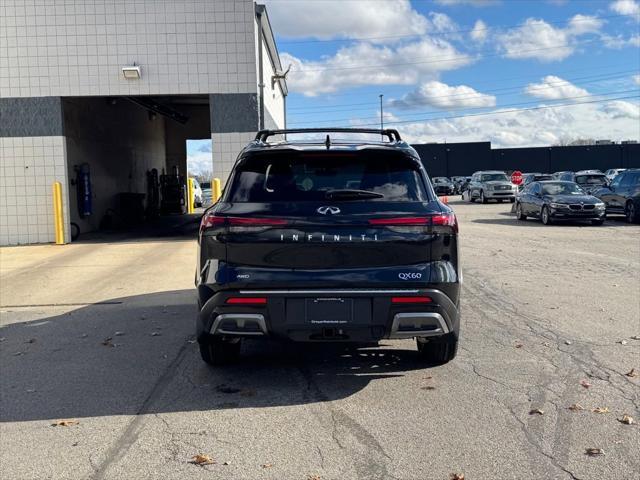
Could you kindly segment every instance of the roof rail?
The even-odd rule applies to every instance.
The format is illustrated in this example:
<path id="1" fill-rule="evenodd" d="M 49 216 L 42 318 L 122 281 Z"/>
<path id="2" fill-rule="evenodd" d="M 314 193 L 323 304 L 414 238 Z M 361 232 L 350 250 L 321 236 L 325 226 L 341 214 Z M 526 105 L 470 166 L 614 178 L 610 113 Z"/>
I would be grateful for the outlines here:
<path id="1" fill-rule="evenodd" d="M 358 133 L 375 134 L 385 136 L 389 139 L 390 142 L 400 142 L 402 139 L 398 131 L 394 129 L 373 129 L 351 128 L 309 128 L 307 129 L 292 129 L 270 130 L 260 130 L 256 135 L 255 140 L 258 141 L 265 142 L 270 136 L 303 133 Z"/>

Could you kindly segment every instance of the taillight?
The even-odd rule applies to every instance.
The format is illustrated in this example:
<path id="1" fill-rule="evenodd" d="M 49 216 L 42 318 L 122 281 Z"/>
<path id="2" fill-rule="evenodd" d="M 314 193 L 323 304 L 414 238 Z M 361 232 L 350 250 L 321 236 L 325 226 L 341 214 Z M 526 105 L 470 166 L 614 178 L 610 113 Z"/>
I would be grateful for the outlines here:
<path id="1" fill-rule="evenodd" d="M 394 217 L 370 219 L 368 224 L 378 226 L 428 226 L 451 227 L 454 232 L 458 232 L 458 226 L 455 214 L 451 212 L 452 213 L 447 213 L 432 215 L 425 217 Z"/>
<path id="2" fill-rule="evenodd" d="M 226 300 L 226 304 L 235 305 L 263 305 L 267 303 L 267 297 L 231 297 Z"/>
<path id="3" fill-rule="evenodd" d="M 202 218 L 200 228 L 201 232 L 207 229 L 212 228 L 231 226 L 260 227 L 278 226 L 287 225 L 288 221 L 283 219 L 271 218 L 247 217 L 217 216 L 212 213 L 207 213 Z"/>
<path id="4" fill-rule="evenodd" d="M 368 223 L 372 225 L 383 226 L 394 226 L 417 225 L 429 225 L 430 221 L 429 217 L 395 217 L 393 218 L 382 218 L 370 219 Z"/>
<path id="5" fill-rule="evenodd" d="M 458 233 L 458 226 L 457 219 L 454 213 L 450 212 L 452 213 L 439 214 L 431 217 L 433 226 L 440 226 L 451 227 L 454 232 Z"/>
<path id="6" fill-rule="evenodd" d="M 395 304 L 400 304 L 431 303 L 432 299 L 427 296 L 405 296 L 401 297 L 392 297 L 391 301 Z"/>

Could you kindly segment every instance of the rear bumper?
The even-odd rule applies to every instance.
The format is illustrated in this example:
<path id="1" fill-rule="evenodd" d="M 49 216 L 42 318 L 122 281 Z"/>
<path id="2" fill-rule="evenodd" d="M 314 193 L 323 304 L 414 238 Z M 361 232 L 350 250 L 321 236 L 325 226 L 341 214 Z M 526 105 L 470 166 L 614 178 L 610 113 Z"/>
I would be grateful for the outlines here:
<path id="1" fill-rule="evenodd" d="M 301 342 L 336 341 L 362 342 L 404 338 L 438 336 L 450 333 L 458 334 L 460 320 L 458 306 L 444 293 L 438 289 L 425 288 L 421 289 L 340 289 L 240 290 L 219 292 L 209 299 L 199 313 L 197 324 L 198 339 L 202 341 L 210 336 L 241 337 L 270 337 Z M 317 300 L 342 300 L 349 300 L 354 307 L 355 313 L 349 321 L 339 321 L 315 322 L 306 317 L 305 302 Z M 266 297 L 267 303 L 263 305 L 227 305 L 228 297 L 254 297 Z M 427 296 L 433 300 L 429 303 L 394 304 L 391 299 L 396 296 Z"/>

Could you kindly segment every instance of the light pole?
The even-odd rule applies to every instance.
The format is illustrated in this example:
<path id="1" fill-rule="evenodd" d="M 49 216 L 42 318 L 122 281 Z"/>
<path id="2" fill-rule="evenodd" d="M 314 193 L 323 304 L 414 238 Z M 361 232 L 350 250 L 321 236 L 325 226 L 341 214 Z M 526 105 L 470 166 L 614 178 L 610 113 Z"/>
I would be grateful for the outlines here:
<path id="1" fill-rule="evenodd" d="M 381 131 L 384 130 L 383 111 L 383 94 L 381 94 L 379 95 L 380 101 L 380 127 Z M 384 136 L 385 135 L 381 134 L 382 139 L 384 139 Z"/>

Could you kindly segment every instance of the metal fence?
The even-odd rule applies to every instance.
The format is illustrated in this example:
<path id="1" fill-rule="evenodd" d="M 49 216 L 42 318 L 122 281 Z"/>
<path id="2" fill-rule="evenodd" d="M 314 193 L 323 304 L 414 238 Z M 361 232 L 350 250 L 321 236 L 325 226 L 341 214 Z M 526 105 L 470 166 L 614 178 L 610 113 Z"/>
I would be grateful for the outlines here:
<path id="1" fill-rule="evenodd" d="M 517 148 L 491 149 L 491 142 L 474 142 L 470 143 L 424 144 L 412 144 L 420 156 L 430 176 L 469 176 L 474 172 L 480 170 L 495 170 L 550 173 L 567 170 L 574 171 L 589 169 L 599 169 L 604 171 L 610 168 L 640 168 L 640 144 L 623 144 L 551 147 Z"/>

